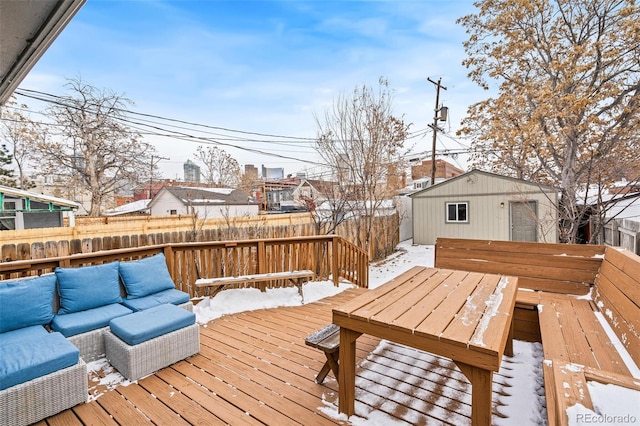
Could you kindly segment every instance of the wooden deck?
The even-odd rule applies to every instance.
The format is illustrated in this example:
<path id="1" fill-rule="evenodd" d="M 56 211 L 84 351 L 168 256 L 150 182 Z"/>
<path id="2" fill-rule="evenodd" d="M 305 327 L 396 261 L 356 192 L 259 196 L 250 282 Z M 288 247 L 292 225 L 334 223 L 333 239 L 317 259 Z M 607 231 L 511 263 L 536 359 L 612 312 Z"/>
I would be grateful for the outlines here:
<path id="1" fill-rule="evenodd" d="M 337 384 L 331 372 L 322 386 L 312 381 L 325 361 L 324 354 L 303 344 L 305 337 L 331 321 L 331 309 L 368 290 L 352 289 L 321 301 L 301 306 L 261 310 L 225 316 L 201 327 L 201 350 L 199 354 L 127 386 L 118 386 L 113 390 L 99 389 L 90 381 L 92 392 L 102 393 L 97 399 L 46 419 L 41 425 L 122 424 L 159 424 L 306 425 L 349 424 L 337 417 Z M 411 424 L 468 424 L 470 415 L 470 388 L 461 372 L 448 360 L 430 356 L 425 359 L 420 351 L 389 343 L 380 344 L 378 340 L 365 335 L 358 339 L 357 355 L 360 366 L 357 370 L 356 415 L 367 418 L 374 409 L 378 423 L 381 415 Z M 494 416 L 500 415 L 502 384 L 506 381 L 502 370 L 494 376 Z"/>

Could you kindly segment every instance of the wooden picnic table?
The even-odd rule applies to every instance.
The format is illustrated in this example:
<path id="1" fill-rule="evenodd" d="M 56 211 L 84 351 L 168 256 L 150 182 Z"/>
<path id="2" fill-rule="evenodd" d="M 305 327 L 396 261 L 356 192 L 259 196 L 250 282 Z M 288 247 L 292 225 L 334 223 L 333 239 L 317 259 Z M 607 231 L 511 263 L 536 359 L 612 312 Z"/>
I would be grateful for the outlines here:
<path id="1" fill-rule="evenodd" d="M 498 370 L 504 353 L 512 354 L 512 321 L 517 289 L 517 277 L 423 267 L 414 267 L 405 273 L 333 310 L 333 323 L 340 327 L 339 381 L 339 411 L 350 416 L 355 414 L 355 359 L 356 339 L 362 334 L 368 334 L 452 359 L 472 384 L 472 425 L 490 425 L 492 410 L 492 384 L 493 372 Z"/>

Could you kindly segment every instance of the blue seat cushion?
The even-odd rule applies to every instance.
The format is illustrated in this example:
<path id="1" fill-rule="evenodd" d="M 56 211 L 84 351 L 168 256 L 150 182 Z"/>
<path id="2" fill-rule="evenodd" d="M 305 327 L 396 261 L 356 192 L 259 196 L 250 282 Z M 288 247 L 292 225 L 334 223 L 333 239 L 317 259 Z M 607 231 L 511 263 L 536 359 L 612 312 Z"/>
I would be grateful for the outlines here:
<path id="1" fill-rule="evenodd" d="M 61 333 L 66 337 L 68 337 L 108 326 L 110 321 L 115 318 L 133 313 L 132 310 L 118 303 L 69 314 L 63 314 L 55 315 L 51 325 L 52 329 Z"/>
<path id="2" fill-rule="evenodd" d="M 110 328 L 113 333 L 129 345 L 135 345 L 176 330 L 186 327 L 195 323 L 195 314 L 171 304 L 165 304 L 131 314 L 126 316 L 113 319 L 110 323 Z"/>
<path id="3" fill-rule="evenodd" d="M 184 303 L 189 302 L 190 298 L 189 294 L 173 288 L 173 289 L 164 290 L 144 297 L 128 299 L 130 298 L 124 298 L 122 304 L 134 311 L 145 310 L 163 304 L 171 304 L 178 305 Z"/>
<path id="4" fill-rule="evenodd" d="M 38 277 L 0 282 L 0 333 L 35 325 L 44 325 L 50 323 L 53 317 L 53 311 L 52 304 L 56 281 L 56 277 L 53 273 Z"/>
<path id="5" fill-rule="evenodd" d="M 16 340 L 0 345 L 0 390 L 14 386 L 77 364 L 79 360 L 79 350 L 59 333 L 47 333 L 43 335 L 39 335 L 35 338 L 28 338 Z"/>
<path id="6" fill-rule="evenodd" d="M 127 292 L 127 299 L 143 297 L 165 290 L 174 289 L 175 285 L 169 273 L 164 253 L 160 253 L 153 256 L 134 261 L 122 262 L 119 265 L 119 273 Z"/>
<path id="7" fill-rule="evenodd" d="M 90 309 L 121 302 L 119 274 L 118 275 L 119 261 L 99 265 L 64 268 L 59 267 L 54 270 L 58 281 L 58 291 L 60 298 L 60 308 L 58 312 L 64 314 L 83 311 Z"/>
<path id="8" fill-rule="evenodd" d="M 28 340 L 30 339 L 35 340 L 39 339 L 42 335 L 48 335 L 49 333 L 43 326 L 39 325 L 35 325 L 14 330 L 3 333 L 0 333 L 0 346 L 23 340 Z"/>

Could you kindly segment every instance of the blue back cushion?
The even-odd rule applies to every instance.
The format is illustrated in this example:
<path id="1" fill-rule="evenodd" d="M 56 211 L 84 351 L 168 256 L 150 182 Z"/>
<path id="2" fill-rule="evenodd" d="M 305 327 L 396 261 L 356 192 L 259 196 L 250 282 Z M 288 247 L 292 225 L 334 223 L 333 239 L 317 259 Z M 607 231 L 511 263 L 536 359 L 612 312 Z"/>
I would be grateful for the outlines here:
<path id="1" fill-rule="evenodd" d="M 60 298 L 60 308 L 57 314 L 65 314 L 72 313 L 121 302 L 118 269 L 119 261 L 99 265 L 70 268 L 56 268 L 55 272 L 58 282 L 58 291 Z"/>
<path id="2" fill-rule="evenodd" d="M 167 266 L 165 257 L 163 252 L 153 256 L 130 262 L 121 262 L 119 266 L 119 272 L 127 292 L 127 298 L 135 298 L 144 297 L 154 293 L 169 289 L 174 289 L 175 285 L 169 273 Z"/>
<path id="3" fill-rule="evenodd" d="M 0 333 L 35 325 L 44 325 L 50 323 L 53 317 L 52 305 L 55 288 L 56 277 L 53 273 L 38 277 L 9 281 L 1 281 L 0 286 Z"/>

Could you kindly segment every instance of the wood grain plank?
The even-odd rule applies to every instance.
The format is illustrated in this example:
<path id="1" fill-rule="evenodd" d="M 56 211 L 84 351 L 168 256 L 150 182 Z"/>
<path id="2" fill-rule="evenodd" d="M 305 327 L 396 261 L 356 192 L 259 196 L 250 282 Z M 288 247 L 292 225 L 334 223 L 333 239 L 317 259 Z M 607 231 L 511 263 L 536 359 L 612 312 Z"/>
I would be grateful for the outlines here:
<path id="1" fill-rule="evenodd" d="M 75 414 L 82 422 L 83 424 L 100 425 L 116 425 L 118 424 L 107 411 L 102 408 L 96 401 L 84 404 L 80 404 L 72 408 L 72 410 Z"/>
<path id="2" fill-rule="evenodd" d="M 460 282 L 466 278 L 469 272 L 459 271 L 442 270 L 438 275 L 434 276 L 434 279 L 441 281 L 430 293 L 428 298 L 424 298 L 415 304 L 413 308 L 398 318 L 390 325 L 394 328 L 420 331 L 417 328 L 427 320 L 447 296 Z M 446 279 L 448 284 L 443 284 Z M 426 333 L 420 332 L 420 334 L 430 334 Z"/>
<path id="3" fill-rule="evenodd" d="M 393 287 L 383 285 L 366 293 L 366 296 L 361 297 L 356 300 L 351 301 L 334 308 L 334 312 L 337 312 L 338 314 L 347 315 L 356 310 L 374 301 L 383 295 L 393 290 Z M 405 272 L 389 281 L 389 283 L 394 283 L 401 284 L 408 281 L 416 275 L 422 272 L 424 268 L 416 266 L 406 271 Z"/>
<path id="4" fill-rule="evenodd" d="M 109 391 L 101 395 L 95 402 L 97 403 L 112 416 L 115 421 L 122 425 L 147 424 L 151 424 L 151 420 L 147 417 L 117 391 Z"/>
<path id="5" fill-rule="evenodd" d="M 478 273 L 468 273 L 463 280 L 456 284 L 452 283 L 450 292 L 443 298 L 441 302 L 432 312 L 428 320 L 424 320 L 420 325 L 416 327 L 416 330 L 426 334 L 431 334 L 437 338 L 441 336 L 449 325 L 451 320 L 465 305 L 469 297 L 474 291 L 482 280 L 483 275 Z M 457 343 L 466 346 L 469 340 L 464 340 L 452 339 L 452 343 Z M 484 305 L 482 309 L 484 312 Z"/>
<path id="6" fill-rule="evenodd" d="M 622 358 L 608 336 L 592 310 L 587 308 L 581 302 L 580 307 L 574 306 L 573 313 L 578 321 L 596 360 L 598 368 L 620 374 L 631 375 Z"/>
<path id="7" fill-rule="evenodd" d="M 477 286 L 476 290 L 468 297 L 459 313 L 454 319 L 446 328 L 441 335 L 442 339 L 465 342 L 469 342 L 478 326 L 480 319 L 486 310 L 485 300 L 488 300 L 500 279 L 500 276 L 484 276 Z"/>

